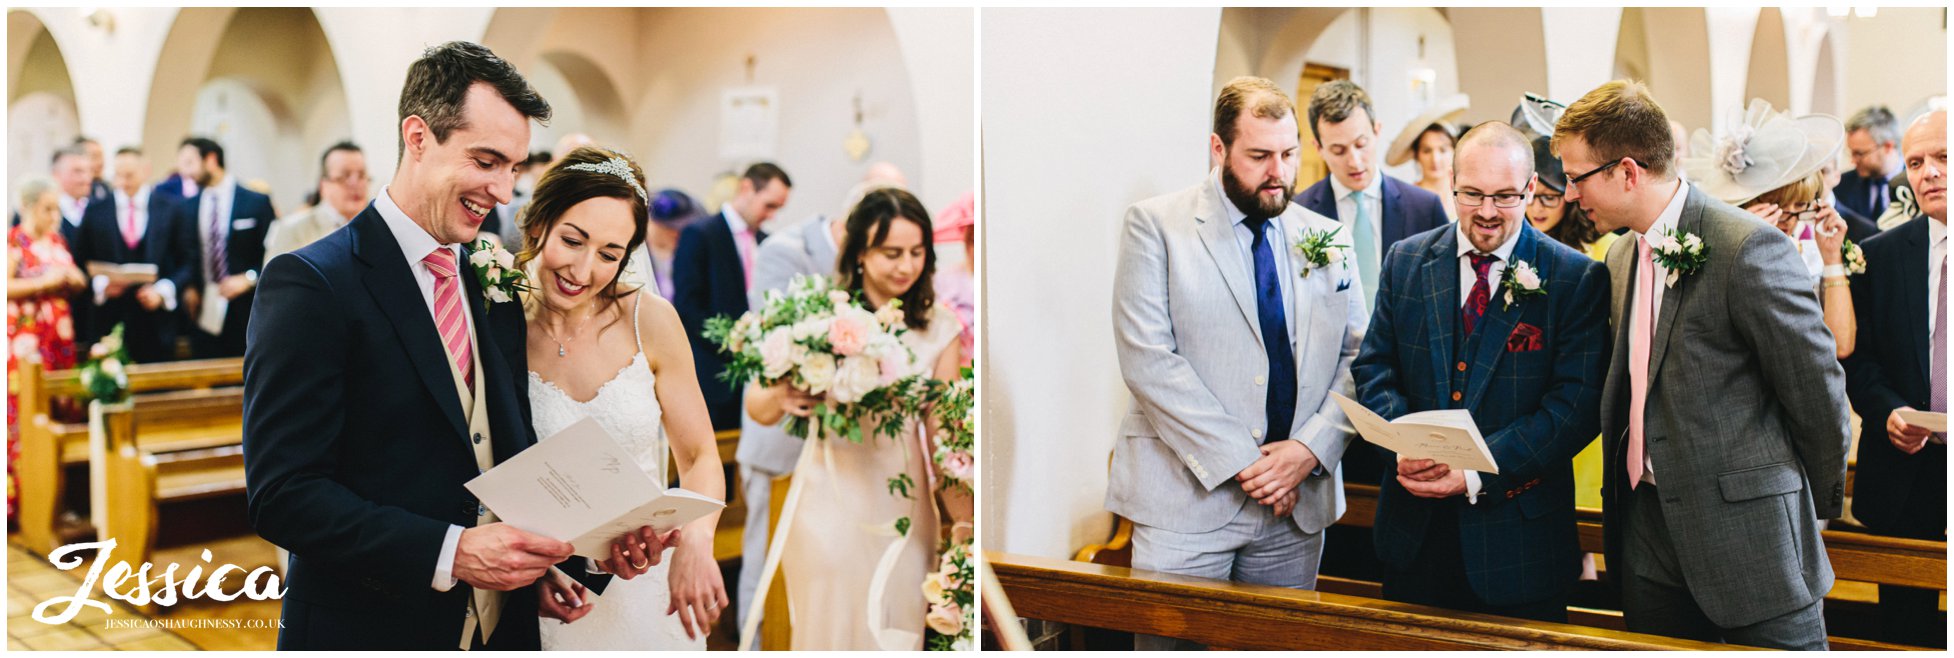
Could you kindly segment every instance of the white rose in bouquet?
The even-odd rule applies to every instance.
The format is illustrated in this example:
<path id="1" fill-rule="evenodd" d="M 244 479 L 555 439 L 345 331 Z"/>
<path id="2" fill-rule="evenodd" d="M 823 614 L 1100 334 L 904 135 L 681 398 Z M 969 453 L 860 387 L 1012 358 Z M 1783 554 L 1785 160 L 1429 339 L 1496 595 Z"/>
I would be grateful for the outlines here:
<path id="1" fill-rule="evenodd" d="M 873 359 L 857 356 L 842 359 L 830 387 L 830 396 L 833 401 L 843 404 L 852 404 L 869 392 L 881 387 L 879 362 Z"/>
<path id="2" fill-rule="evenodd" d="M 770 379 L 784 376 L 795 364 L 793 358 L 797 346 L 794 342 L 793 332 L 783 329 L 776 329 L 767 333 L 760 346 L 760 352 L 764 375 Z"/>
<path id="3" fill-rule="evenodd" d="M 828 391 L 837 372 L 836 358 L 829 354 L 819 352 L 810 354 L 800 366 L 800 378 L 805 386 L 805 391 L 810 394 L 817 395 Z"/>

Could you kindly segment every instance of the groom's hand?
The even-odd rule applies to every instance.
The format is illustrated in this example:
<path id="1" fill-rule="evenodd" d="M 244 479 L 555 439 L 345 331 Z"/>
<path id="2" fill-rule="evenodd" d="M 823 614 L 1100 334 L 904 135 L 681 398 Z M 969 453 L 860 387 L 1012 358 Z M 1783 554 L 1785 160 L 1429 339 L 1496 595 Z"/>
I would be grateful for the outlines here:
<path id="1" fill-rule="evenodd" d="M 1313 452 L 1301 442 L 1293 440 L 1272 441 L 1260 448 L 1262 456 L 1236 476 L 1245 492 L 1263 505 L 1275 505 L 1280 499 L 1281 494 L 1298 486 L 1306 474 L 1315 469 L 1318 462 Z"/>
<path id="2" fill-rule="evenodd" d="M 497 591 L 508 591 L 532 584 L 553 566 L 574 554 L 574 547 L 569 543 L 521 530 L 500 522 L 464 529 L 457 544 L 453 573 L 457 579 L 479 588 Z"/>
<path id="3" fill-rule="evenodd" d="M 545 576 L 538 581 L 539 613 L 543 617 L 556 619 L 566 623 L 572 623 L 586 615 L 594 608 L 594 602 L 585 587 L 559 570 L 550 569 Z"/>

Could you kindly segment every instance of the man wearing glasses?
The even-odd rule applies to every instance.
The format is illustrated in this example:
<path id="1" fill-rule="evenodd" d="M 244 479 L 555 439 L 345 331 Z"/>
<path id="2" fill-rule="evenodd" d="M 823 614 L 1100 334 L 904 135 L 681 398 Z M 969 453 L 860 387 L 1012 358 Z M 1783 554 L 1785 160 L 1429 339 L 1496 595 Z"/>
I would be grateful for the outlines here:
<path id="1" fill-rule="evenodd" d="M 278 255 L 296 250 L 343 227 L 366 207 L 370 200 L 370 183 L 363 151 L 352 142 L 340 142 L 329 147 L 321 157 L 321 177 L 318 183 L 319 202 L 312 207 L 276 220 L 269 228 L 266 239 L 265 263 Z"/>
<path id="2" fill-rule="evenodd" d="M 1600 230 L 1630 229 L 1611 249 L 1606 263 L 1612 279 L 1613 352 L 1600 409 L 1605 468 L 1603 488 L 1608 572 L 1621 586 L 1626 625 L 1632 631 L 1774 648 L 1827 649 L 1821 601 L 1834 581 L 1816 521 L 1841 516 L 1848 430 L 1843 372 L 1795 246 L 1782 232 L 1680 180 L 1673 168 L 1674 143 L 1663 111 L 1641 83 L 1617 80 L 1595 89 L 1569 107 L 1556 126 L 1553 145 L 1569 177 L 1565 201 L 1579 204 Z M 1674 257 L 1670 242 L 1702 245 L 1701 257 Z"/>
<path id="3" fill-rule="evenodd" d="M 1453 186 L 1459 222 L 1411 236 L 1391 248 L 1383 263 L 1376 309 L 1352 370 L 1359 402 L 1387 419 L 1432 410 L 1468 409 L 1491 452 L 1498 472 L 1459 471 L 1429 460 L 1385 453 L 1394 473 L 1382 481 L 1374 525 L 1376 552 L 1386 566 L 1382 592 L 1386 599 L 1488 614 L 1566 622 L 1568 594 L 1579 572 L 1572 458 L 1597 434 L 1601 379 L 1606 367 L 1606 273 L 1599 263 L 1533 229 L 1524 215 L 1536 187 L 1532 144 L 1509 124 L 1490 122 L 1471 129 L 1457 144 Z"/>

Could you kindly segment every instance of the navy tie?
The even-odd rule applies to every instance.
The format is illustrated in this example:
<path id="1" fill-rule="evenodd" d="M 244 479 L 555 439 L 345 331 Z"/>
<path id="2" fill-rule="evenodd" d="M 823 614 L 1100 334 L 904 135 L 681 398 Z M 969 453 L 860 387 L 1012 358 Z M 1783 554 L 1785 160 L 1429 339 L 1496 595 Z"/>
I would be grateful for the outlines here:
<path id="1" fill-rule="evenodd" d="M 1266 236 L 1267 219 L 1250 217 L 1242 223 L 1254 233 L 1253 249 L 1258 317 L 1268 362 L 1268 386 L 1265 404 L 1267 426 L 1262 441 L 1287 439 L 1294 416 L 1296 400 L 1296 371 L 1274 252 Z"/>

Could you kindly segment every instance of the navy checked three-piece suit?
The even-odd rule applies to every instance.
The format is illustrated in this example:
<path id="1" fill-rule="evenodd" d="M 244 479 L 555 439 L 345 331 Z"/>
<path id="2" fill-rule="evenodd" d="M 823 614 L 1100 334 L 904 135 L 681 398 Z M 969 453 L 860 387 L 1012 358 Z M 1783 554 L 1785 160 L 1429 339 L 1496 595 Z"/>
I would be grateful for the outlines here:
<path id="1" fill-rule="evenodd" d="M 1608 277 L 1602 265 L 1523 224 L 1511 260 L 1530 264 L 1539 274 L 1545 294 L 1520 297 L 1508 308 L 1498 287 L 1470 336 L 1461 335 L 1461 288 L 1457 230 L 1452 224 L 1413 236 L 1392 247 L 1384 260 L 1376 305 L 1361 350 L 1352 367 L 1359 402 L 1388 419 L 1426 410 L 1467 409 L 1472 413 L 1499 469 L 1499 474 L 1484 473 L 1476 505 L 1462 495 L 1439 499 L 1416 498 L 1392 476 L 1383 478 L 1374 525 L 1374 542 L 1386 567 L 1384 595 L 1388 599 L 1499 614 L 1565 620 L 1565 596 L 1579 572 L 1571 458 L 1597 436 L 1601 385 L 1608 361 Z M 1384 463 L 1395 463 L 1395 455 L 1385 453 Z"/>

